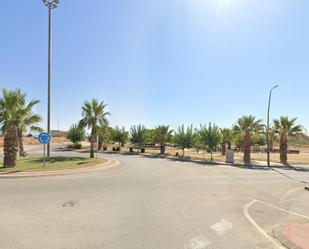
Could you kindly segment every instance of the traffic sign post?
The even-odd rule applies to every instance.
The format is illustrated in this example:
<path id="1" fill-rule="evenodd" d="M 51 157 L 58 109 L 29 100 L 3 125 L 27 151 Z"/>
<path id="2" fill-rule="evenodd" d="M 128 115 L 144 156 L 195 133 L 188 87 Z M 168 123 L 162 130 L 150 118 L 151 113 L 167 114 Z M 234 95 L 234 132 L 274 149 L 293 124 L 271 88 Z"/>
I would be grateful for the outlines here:
<path id="1" fill-rule="evenodd" d="M 48 133 L 44 132 L 40 134 L 39 133 L 38 139 L 41 144 L 43 144 L 43 154 L 44 162 L 44 166 L 45 168 L 46 160 L 46 152 L 45 154 L 46 148 L 46 144 L 49 144 L 51 139 L 51 135 Z"/>

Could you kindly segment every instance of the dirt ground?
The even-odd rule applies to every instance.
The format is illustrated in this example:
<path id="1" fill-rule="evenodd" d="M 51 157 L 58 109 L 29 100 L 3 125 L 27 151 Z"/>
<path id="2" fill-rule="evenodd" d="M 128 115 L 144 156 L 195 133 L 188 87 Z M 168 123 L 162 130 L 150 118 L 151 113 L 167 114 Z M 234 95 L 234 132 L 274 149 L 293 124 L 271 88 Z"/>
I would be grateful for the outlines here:
<path id="1" fill-rule="evenodd" d="M 303 147 L 290 147 L 290 149 L 300 150 L 300 154 L 288 154 L 288 160 L 289 164 L 294 165 L 302 165 L 309 166 L 309 148 Z M 190 150 L 185 150 L 185 156 L 187 156 L 196 159 L 201 159 L 210 160 L 210 154 L 202 151 L 197 152 L 194 148 Z M 267 165 L 267 153 L 251 153 L 252 162 L 261 165 Z M 171 148 L 167 147 L 166 149 L 166 153 L 171 156 L 175 156 L 177 152 L 182 156 L 182 151 L 175 148 Z M 279 153 L 271 153 L 271 164 L 280 164 Z M 225 162 L 225 156 L 222 156 L 221 153 L 214 153 L 213 155 L 214 161 Z M 243 163 L 243 153 L 235 153 L 235 163 Z M 146 148 L 146 153 L 159 154 L 159 148 Z M 127 150 L 128 148 L 123 149 Z"/>

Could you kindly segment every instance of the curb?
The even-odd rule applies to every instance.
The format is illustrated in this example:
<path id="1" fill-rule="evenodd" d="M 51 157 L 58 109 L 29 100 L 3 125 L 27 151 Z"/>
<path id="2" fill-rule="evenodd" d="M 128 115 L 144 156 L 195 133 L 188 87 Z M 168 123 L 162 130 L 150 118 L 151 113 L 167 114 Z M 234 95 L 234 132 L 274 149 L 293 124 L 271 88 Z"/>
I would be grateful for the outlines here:
<path id="1" fill-rule="evenodd" d="M 72 169 L 62 169 L 56 170 L 36 171 L 28 171 L 15 173 L 4 175 L 0 175 L 0 179 L 6 179 L 23 178 L 44 177 L 60 176 L 71 175 L 90 172 L 92 171 L 105 169 L 109 169 L 116 166 L 120 164 L 120 161 L 113 159 L 107 159 L 107 162 L 97 165 L 82 168 Z"/>
<path id="2" fill-rule="evenodd" d="M 273 231 L 274 235 L 275 238 L 283 244 L 286 248 L 291 249 L 302 249 L 291 241 L 281 232 L 282 226 L 279 226 L 278 229 L 276 229 Z"/>

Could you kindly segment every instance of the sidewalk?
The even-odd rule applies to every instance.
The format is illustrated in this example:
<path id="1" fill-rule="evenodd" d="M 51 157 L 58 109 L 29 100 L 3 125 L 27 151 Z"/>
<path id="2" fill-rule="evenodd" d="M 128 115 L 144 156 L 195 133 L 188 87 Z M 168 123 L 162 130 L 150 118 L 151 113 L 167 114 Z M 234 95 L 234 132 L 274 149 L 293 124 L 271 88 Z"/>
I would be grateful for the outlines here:
<path id="1" fill-rule="evenodd" d="M 81 168 L 66 169 L 52 170 L 27 171 L 16 171 L 4 172 L 0 172 L 0 179 L 18 178 L 37 177 L 38 177 L 58 176 L 76 174 L 90 172 L 95 170 L 106 169 L 113 167 L 121 163 L 117 160 L 112 159 L 108 159 L 105 163 L 98 165 Z"/>
<path id="2" fill-rule="evenodd" d="M 283 244 L 289 248 L 298 249 L 309 249 L 309 223 L 307 224 L 288 224 L 282 227 L 280 234 L 278 238 Z"/>

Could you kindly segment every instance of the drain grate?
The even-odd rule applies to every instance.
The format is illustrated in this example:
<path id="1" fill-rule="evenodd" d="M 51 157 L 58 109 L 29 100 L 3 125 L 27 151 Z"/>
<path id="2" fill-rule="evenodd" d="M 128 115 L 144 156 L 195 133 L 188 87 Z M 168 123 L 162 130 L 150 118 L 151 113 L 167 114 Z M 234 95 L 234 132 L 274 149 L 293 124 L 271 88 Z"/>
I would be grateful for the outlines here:
<path id="1" fill-rule="evenodd" d="M 74 207 L 78 205 L 78 203 L 79 202 L 70 200 L 65 202 L 62 204 L 62 207 Z"/>

